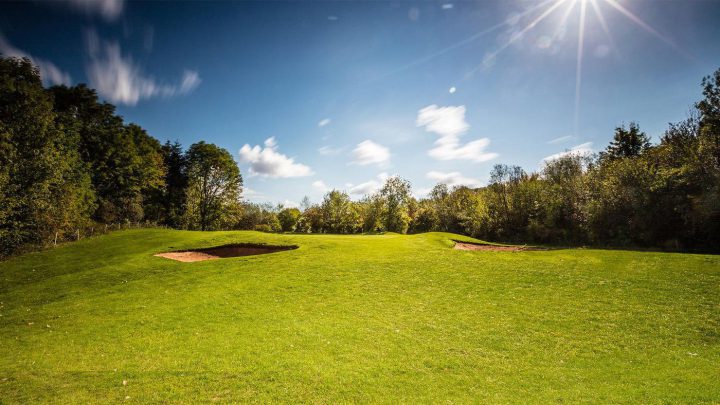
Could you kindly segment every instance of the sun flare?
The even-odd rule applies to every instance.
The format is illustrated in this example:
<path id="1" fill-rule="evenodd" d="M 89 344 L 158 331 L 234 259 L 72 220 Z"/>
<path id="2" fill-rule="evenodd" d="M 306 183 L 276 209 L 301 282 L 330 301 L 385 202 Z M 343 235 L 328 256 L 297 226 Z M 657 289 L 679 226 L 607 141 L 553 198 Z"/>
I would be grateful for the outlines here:
<path id="1" fill-rule="evenodd" d="M 551 34 L 541 36 L 536 43 L 538 47 L 544 49 L 550 48 L 559 38 L 565 34 L 566 28 L 574 18 L 577 26 L 576 57 L 573 126 L 574 132 L 577 136 L 579 125 L 583 67 L 585 51 L 585 41 L 589 31 L 601 31 L 609 45 L 603 48 L 605 53 L 613 52 L 616 56 L 620 54 L 604 12 L 611 11 L 624 17 L 670 47 L 685 58 L 695 59 L 672 41 L 623 5 L 617 0 L 545 0 L 530 7 L 518 14 L 514 15 L 499 23 L 422 60 L 413 63 L 405 68 L 424 62 L 477 39 L 480 37 L 503 28 L 519 26 L 503 43 L 494 50 L 484 55 L 482 62 L 475 68 L 466 74 L 464 79 L 469 79 L 476 71 L 490 68 L 501 53 L 520 40 L 527 34 L 540 26 L 541 22 L 547 20 L 557 12 L 562 13 Z M 590 8 L 596 25 L 588 23 Z"/>

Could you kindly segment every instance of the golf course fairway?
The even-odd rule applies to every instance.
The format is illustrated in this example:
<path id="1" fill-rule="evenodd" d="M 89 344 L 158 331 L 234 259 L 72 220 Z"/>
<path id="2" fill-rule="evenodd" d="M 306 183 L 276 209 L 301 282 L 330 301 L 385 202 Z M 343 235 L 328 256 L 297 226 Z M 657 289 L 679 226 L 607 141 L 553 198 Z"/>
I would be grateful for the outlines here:
<path id="1" fill-rule="evenodd" d="M 454 240 L 475 241 L 469 238 L 445 233 L 338 236 L 140 229 L 115 232 L 0 262 L 0 403 L 236 402 L 537 403 L 719 403 L 720 394 L 720 256 L 612 250 L 560 249 L 529 251 L 471 251 L 454 249 Z M 153 255 L 164 252 L 206 248 L 241 243 L 298 247 L 267 254 L 182 263 Z"/>

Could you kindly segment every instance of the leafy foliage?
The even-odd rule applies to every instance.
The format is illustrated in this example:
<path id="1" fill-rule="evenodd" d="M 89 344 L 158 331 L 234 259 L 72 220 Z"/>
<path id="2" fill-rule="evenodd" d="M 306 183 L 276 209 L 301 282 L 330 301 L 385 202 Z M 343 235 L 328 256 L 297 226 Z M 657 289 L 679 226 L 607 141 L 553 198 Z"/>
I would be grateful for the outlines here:
<path id="1" fill-rule="evenodd" d="M 63 232 L 86 221 L 89 212 L 94 206 L 95 196 L 75 146 L 78 140 L 76 132 L 71 128 L 65 129 L 53 110 L 53 101 L 51 95 L 43 89 L 37 68 L 27 59 L 0 58 L 0 256 L 10 254 L 23 245 L 41 243 L 57 232 Z"/>
<path id="2" fill-rule="evenodd" d="M 240 195 L 242 187 L 242 178 L 238 167 L 229 152 L 212 144 L 208 144 L 202 141 L 191 146 L 187 153 L 187 169 L 188 185 L 186 193 L 185 214 L 184 222 L 188 229 L 213 230 L 225 228 L 237 223 L 239 211 Z"/>
<path id="3" fill-rule="evenodd" d="M 284 208 L 277 215 L 280 225 L 282 232 L 294 232 L 301 214 L 300 210 L 297 208 Z"/>
<path id="4" fill-rule="evenodd" d="M 0 58 L 0 247 L 0 256 L 11 254 L 24 246 L 44 244 L 69 238 L 77 228 L 99 223 L 136 223 L 145 221 L 177 227 L 184 225 L 204 229 L 233 228 L 238 225 L 240 215 L 239 202 L 242 180 L 237 166 L 228 152 L 213 145 L 200 143 L 185 153 L 179 143 L 162 145 L 138 125 L 125 123 L 111 104 L 100 102 L 95 91 L 81 84 L 73 87 L 59 86 L 43 89 L 38 69 L 27 59 Z M 198 221 L 191 215 L 198 212 Z M 188 205 L 192 211 L 186 214 Z"/>

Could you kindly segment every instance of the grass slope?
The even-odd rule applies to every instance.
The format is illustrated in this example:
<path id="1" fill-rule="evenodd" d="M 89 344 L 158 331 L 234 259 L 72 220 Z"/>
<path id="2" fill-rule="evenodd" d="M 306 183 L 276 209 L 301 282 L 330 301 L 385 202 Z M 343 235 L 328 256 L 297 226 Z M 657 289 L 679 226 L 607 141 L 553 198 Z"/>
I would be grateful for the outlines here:
<path id="1" fill-rule="evenodd" d="M 276 235 L 247 232 L 206 233 L 163 230 L 135 230 L 116 233 L 0 262 L 0 402 L 189 402 L 193 401 L 434 402 L 591 402 L 674 403 L 720 402 L 720 256 L 589 250 L 509 252 L 473 252 L 452 250 L 451 234 L 359 236 L 305 235 Z M 233 242 L 259 242 L 300 245 L 300 249 L 267 255 L 183 264 L 151 256 L 157 252 Z"/>

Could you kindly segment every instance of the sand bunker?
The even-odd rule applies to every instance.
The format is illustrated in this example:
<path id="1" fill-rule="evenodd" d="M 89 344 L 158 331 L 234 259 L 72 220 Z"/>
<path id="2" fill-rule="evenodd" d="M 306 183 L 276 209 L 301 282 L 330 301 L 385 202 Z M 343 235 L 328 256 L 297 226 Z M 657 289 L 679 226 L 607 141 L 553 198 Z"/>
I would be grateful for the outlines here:
<path id="1" fill-rule="evenodd" d="M 500 246 L 484 244 L 480 244 L 465 242 L 456 241 L 454 248 L 459 250 L 480 251 L 520 251 L 537 250 L 541 250 L 538 248 L 523 246 Z"/>
<path id="2" fill-rule="evenodd" d="M 297 249 L 297 246 L 276 246 L 256 244 L 233 244 L 209 248 L 181 251 L 160 253 L 153 256 L 155 256 L 183 262 L 193 262 L 233 257 L 256 255 L 267 254 L 282 251 Z"/>

